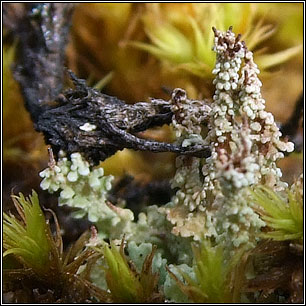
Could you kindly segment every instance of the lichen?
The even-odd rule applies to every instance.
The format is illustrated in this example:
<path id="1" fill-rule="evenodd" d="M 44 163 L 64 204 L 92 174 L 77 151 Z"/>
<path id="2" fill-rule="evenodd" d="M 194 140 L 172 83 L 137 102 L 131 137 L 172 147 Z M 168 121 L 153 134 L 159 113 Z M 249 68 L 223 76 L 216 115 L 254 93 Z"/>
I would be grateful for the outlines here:
<path id="1" fill-rule="evenodd" d="M 275 191 L 282 191 L 287 185 L 281 181 L 281 171 L 276 164 L 277 160 L 284 157 L 283 152 L 292 152 L 293 143 L 280 140 L 281 133 L 274 120 L 273 115 L 265 110 L 265 103 L 260 91 L 261 83 L 258 77 L 259 71 L 253 60 L 253 55 L 230 29 L 224 33 L 214 29 L 215 39 L 214 50 L 218 56 L 213 72 L 216 76 L 213 82 L 216 88 L 212 103 L 189 99 L 185 91 L 179 88 L 174 90 L 170 101 L 173 113 L 172 126 L 179 144 L 185 147 L 196 145 L 210 146 L 211 156 L 205 159 L 200 157 L 178 156 L 176 160 L 177 171 L 172 182 L 172 187 L 178 190 L 170 203 L 164 207 L 148 209 L 146 213 L 140 213 L 138 223 L 133 222 L 134 216 L 132 211 L 114 205 L 106 201 L 107 192 L 111 189 L 112 176 L 103 176 L 103 168 L 91 169 L 78 152 L 72 154 L 70 160 L 62 154 L 57 164 L 39 173 L 44 179 L 41 184 L 42 188 L 53 192 L 60 190 L 59 204 L 78 208 L 75 217 L 82 217 L 87 214 L 90 221 L 95 222 L 102 238 L 118 239 L 125 235 L 127 240 L 133 240 L 139 243 L 144 241 L 162 245 L 160 238 L 172 227 L 172 234 L 166 234 L 168 240 L 173 242 L 174 236 L 199 240 L 203 237 L 213 237 L 217 243 L 225 243 L 230 249 L 245 245 L 254 245 L 256 235 L 265 224 L 248 201 L 249 191 L 247 187 L 257 184 L 261 184 L 271 188 Z M 181 258 L 190 257 L 187 251 Z M 167 219 L 162 218 L 163 213 Z"/>
<path id="2" fill-rule="evenodd" d="M 155 279 L 158 289 L 163 290 L 166 300 L 170 302 L 189 302 L 178 287 L 197 291 L 198 284 L 206 286 L 207 275 L 204 273 L 200 282 L 194 283 L 196 267 L 195 258 L 191 246 L 195 239 L 201 243 L 207 242 L 212 248 L 223 250 L 220 265 L 226 267 L 234 257 L 255 245 L 262 236 L 260 232 L 268 219 L 261 214 L 259 205 L 251 198 L 252 186 L 262 185 L 276 193 L 284 192 L 289 187 L 281 179 L 282 173 L 275 162 L 284 157 L 284 152 L 291 152 L 294 148 L 291 142 L 281 140 L 281 133 L 274 120 L 273 115 L 265 110 L 265 101 L 261 94 L 261 83 L 258 77 L 259 71 L 253 60 L 253 55 L 230 29 L 224 33 L 214 29 L 215 39 L 214 50 L 218 56 L 213 72 L 216 76 L 214 81 L 215 91 L 211 102 L 189 99 L 185 90 L 178 88 L 173 91 L 170 102 L 173 116 L 171 125 L 176 137 L 176 144 L 186 147 L 197 145 L 210 147 L 211 156 L 207 158 L 181 155 L 176 158 L 176 172 L 171 185 L 177 191 L 171 202 L 164 206 L 148 206 L 139 214 L 136 222 L 133 211 L 124 207 L 124 201 L 115 205 L 106 200 L 114 177 L 104 175 L 103 168 L 92 168 L 82 157 L 80 153 L 73 153 L 68 159 L 62 151 L 57 162 L 49 162 L 49 167 L 39 174 L 43 179 L 41 187 L 52 192 L 60 191 L 59 204 L 77 208 L 74 217 L 86 217 L 95 224 L 98 233 L 87 246 L 93 248 L 105 244 L 104 239 L 112 240 L 112 250 L 116 253 L 115 244 L 121 244 L 121 254 L 127 269 L 130 269 L 123 254 L 123 238 L 127 245 L 128 258 L 133 262 L 133 273 L 141 273 L 147 256 L 154 251 L 156 252 L 150 263 L 152 275 L 159 272 L 159 279 Z M 103 289 L 111 289 L 114 294 L 116 288 L 105 272 L 110 262 L 101 259 L 92 273 L 93 282 Z M 297 194 L 302 190 L 300 179 L 290 189 Z M 190 285 L 185 288 L 182 275 Z M 178 266 L 184 273 L 180 274 L 174 265 Z M 93 128 L 85 124 L 80 129 Z M 200 293 L 196 300 L 204 298 Z M 134 289 L 139 285 L 136 280 Z M 103 252 L 110 252 L 107 247 Z M 169 262 L 168 272 L 166 266 Z"/>
<path id="3" fill-rule="evenodd" d="M 137 244 L 133 241 L 130 241 L 127 246 L 127 249 L 129 257 L 132 260 L 136 267 L 138 272 L 141 272 L 145 259 L 152 251 L 153 247 L 151 243 L 143 243 Z M 162 257 L 160 252 L 156 252 L 153 259 L 152 264 L 152 272 L 155 273 L 159 272 L 159 285 L 163 285 L 165 281 L 166 275 L 166 268 L 165 268 L 167 261 L 166 259 Z"/>
<path id="4" fill-rule="evenodd" d="M 131 223 L 130 232 L 126 232 L 126 239 L 131 242 L 133 241 L 138 244 L 146 242 L 157 246 L 157 253 L 160 253 L 164 258 L 168 258 L 172 263 L 181 264 L 183 263 L 192 264 L 192 256 L 191 245 L 192 239 L 188 237 L 186 238 L 171 233 L 172 225 L 166 218 L 166 217 L 162 210 L 162 207 L 158 207 L 155 205 L 147 207 L 146 211 L 139 214 L 137 223 Z"/>
<path id="5" fill-rule="evenodd" d="M 222 241 L 231 248 L 246 244 L 253 245 L 256 233 L 265 224 L 259 217 L 246 200 L 248 193 L 245 187 L 260 183 L 270 187 L 277 191 L 283 190 L 287 184 L 281 181 L 281 171 L 276 164 L 277 160 L 284 157 L 283 152 L 293 152 L 293 143 L 280 140 L 281 133 L 274 120 L 273 115 L 265 110 L 265 103 L 260 91 L 261 83 L 258 78 L 259 70 L 253 60 L 253 55 L 239 39 L 230 29 L 224 33 L 214 29 L 215 37 L 215 43 L 213 49 L 217 55 L 216 65 L 213 72 L 216 76 L 213 82 L 216 87 L 212 103 L 206 107 L 205 118 L 210 117 L 206 127 L 206 120 L 202 120 L 200 101 L 195 107 L 193 101 L 186 98 L 179 100 L 186 105 L 180 108 L 176 108 L 176 99 L 172 99 L 174 113 L 173 124 L 179 143 L 194 144 L 189 140 L 191 135 L 197 135 L 192 137 L 197 143 L 209 145 L 211 150 L 211 155 L 208 159 L 178 156 L 176 162 L 177 171 L 173 180 L 172 186 L 179 189 L 169 205 L 164 210 L 169 221 L 173 223 L 173 233 L 185 236 L 190 236 L 197 240 L 201 239 L 202 235 L 215 238 L 218 243 Z M 191 120 L 193 111 L 200 115 Z M 201 227 L 197 221 L 201 214 Z M 206 105 L 207 101 L 202 101 L 202 108 Z M 188 120 L 177 120 L 186 116 Z"/>
<path id="6" fill-rule="evenodd" d="M 86 123 L 78 128 L 81 130 L 86 131 L 92 131 L 96 129 L 96 125 L 91 124 L 87 122 L 88 123 Z"/>
<path id="7" fill-rule="evenodd" d="M 41 183 L 41 189 L 47 190 L 51 193 L 60 191 L 59 198 L 59 205 L 66 205 L 70 207 L 79 209 L 73 212 L 73 216 L 77 218 L 82 218 L 87 216 L 88 220 L 94 223 L 98 232 L 97 244 L 104 239 L 122 239 L 123 237 L 128 241 L 132 241 L 138 244 L 145 242 L 153 245 L 157 245 L 159 254 L 172 258 L 175 263 L 191 263 L 192 259 L 192 254 L 190 246 L 190 239 L 178 237 L 171 233 L 171 224 L 155 205 L 147 207 L 146 211 L 140 213 L 137 222 L 134 222 L 134 213 L 129 209 L 113 205 L 107 199 L 107 195 L 111 188 L 111 183 L 114 178 L 112 175 L 104 176 L 103 168 L 92 168 L 87 161 L 83 159 L 80 153 L 72 153 L 69 160 L 64 152 L 60 152 L 58 161 L 55 163 L 50 162 L 49 167 L 39 173 L 43 179 Z"/>
<path id="8" fill-rule="evenodd" d="M 190 301 L 186 295 L 182 292 L 179 286 L 175 280 L 171 277 L 169 273 L 168 272 L 164 285 L 164 291 L 165 297 L 169 300 L 167 301 L 171 303 L 177 302 L 186 303 L 190 303 Z M 185 273 L 191 277 L 193 279 L 195 279 L 195 274 L 192 267 L 189 266 L 185 264 L 180 264 L 182 265 L 175 266 L 171 264 L 170 266 L 169 264 L 169 269 L 179 280 L 183 281 L 183 277 L 181 272 Z"/>
<path id="9" fill-rule="evenodd" d="M 96 223 L 99 229 L 99 235 L 107 237 L 112 230 L 117 229 L 122 234 L 127 223 L 135 218 L 130 210 L 114 206 L 107 201 L 107 193 L 111 188 L 114 177 L 112 175 L 104 176 L 103 168 L 92 169 L 87 161 L 83 159 L 80 153 L 74 153 L 70 155 L 70 160 L 66 157 L 64 152 L 60 152 L 60 157 L 55 165 L 51 165 L 39 174 L 43 179 L 41 183 L 41 188 L 52 193 L 60 190 L 59 201 L 59 205 L 66 205 L 78 209 L 73 213 L 74 217 L 81 218 L 87 215 L 89 221 Z"/>

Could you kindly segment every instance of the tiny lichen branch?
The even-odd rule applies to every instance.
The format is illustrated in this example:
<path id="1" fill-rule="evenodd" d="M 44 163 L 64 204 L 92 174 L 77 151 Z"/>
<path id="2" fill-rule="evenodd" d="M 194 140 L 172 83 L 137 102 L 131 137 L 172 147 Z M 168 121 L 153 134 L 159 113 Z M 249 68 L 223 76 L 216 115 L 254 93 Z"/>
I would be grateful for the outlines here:
<path id="1" fill-rule="evenodd" d="M 111 183 L 113 179 L 113 176 L 104 176 L 104 172 L 102 168 L 94 169 L 90 169 L 89 163 L 83 159 L 79 153 L 72 153 L 69 161 L 62 150 L 59 155 L 59 159 L 56 164 L 40 172 L 40 175 L 43 179 L 40 185 L 43 190 L 47 190 L 52 193 L 60 190 L 59 205 L 68 205 L 79 210 L 75 212 L 75 216 L 82 217 L 87 214 L 88 219 L 92 222 L 96 222 L 98 218 L 108 214 L 115 217 L 115 213 L 106 205 L 106 197 L 107 193 L 111 188 Z"/>
<path id="2" fill-rule="evenodd" d="M 205 159 L 194 157 L 178 156 L 176 164 L 177 170 L 171 186 L 179 189 L 168 207 L 160 209 L 166 212 L 168 220 L 174 225 L 172 232 L 184 236 L 191 236 L 195 239 L 201 239 L 202 235 L 214 237 L 217 242 L 223 241 L 230 249 L 245 244 L 253 245 L 256 233 L 265 224 L 247 202 L 248 193 L 245 187 L 260 183 L 270 187 L 276 191 L 283 190 L 286 184 L 280 180 L 282 174 L 276 164 L 277 160 L 284 157 L 283 152 L 292 152 L 294 145 L 290 142 L 280 140 L 281 133 L 275 122 L 272 114 L 265 111 L 265 102 L 261 95 L 260 89 L 262 84 L 258 78 L 259 70 L 253 60 L 253 54 L 247 48 L 244 42 L 240 42 L 240 34 L 236 37 L 231 28 L 224 33 L 214 28 L 215 42 L 213 49 L 217 55 L 217 61 L 213 72 L 216 76 L 213 82 L 216 89 L 213 97 L 213 101 L 208 107 L 203 100 L 193 104 L 186 97 L 183 92 L 178 92 L 178 98 L 174 99 L 172 108 L 174 115 L 172 124 L 177 136 L 177 141 L 183 145 L 191 143 L 209 145 L 211 152 L 211 156 Z"/>
<path id="3" fill-rule="evenodd" d="M 177 138 L 186 138 L 186 135 L 192 136 L 193 135 L 201 135 L 201 125 L 204 125 L 208 123 L 208 120 L 211 109 L 208 104 L 203 103 L 203 101 L 193 100 L 187 98 L 187 95 L 185 90 L 178 88 L 172 92 L 171 101 L 171 109 L 174 115 L 172 118 L 172 125 L 175 129 Z"/>

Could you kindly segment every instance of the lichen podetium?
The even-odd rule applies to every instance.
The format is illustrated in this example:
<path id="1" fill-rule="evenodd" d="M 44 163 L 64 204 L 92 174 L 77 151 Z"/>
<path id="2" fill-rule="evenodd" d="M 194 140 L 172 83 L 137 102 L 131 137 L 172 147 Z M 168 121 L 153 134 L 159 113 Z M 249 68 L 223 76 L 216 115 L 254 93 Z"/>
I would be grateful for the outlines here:
<path id="1" fill-rule="evenodd" d="M 277 160 L 284 157 L 282 152 L 290 152 L 294 150 L 293 143 L 280 140 L 281 133 L 274 120 L 273 115 L 265 110 L 265 101 L 262 97 L 260 89 L 262 85 L 258 77 L 259 70 L 253 60 L 253 53 L 247 49 L 245 43 L 240 41 L 240 36 L 236 37 L 231 28 L 224 33 L 214 29 L 215 39 L 213 49 L 217 55 L 215 68 L 213 69 L 215 90 L 213 101 L 209 106 L 211 109 L 207 126 L 203 124 L 203 120 L 192 120 L 192 127 L 188 119 L 192 111 L 192 100 L 186 98 L 183 102 L 187 105 L 178 109 L 174 116 L 173 127 L 177 134 L 184 130 L 184 139 L 179 138 L 180 142 L 188 143 L 192 135 L 196 134 L 196 141 L 210 146 L 212 154 L 208 159 L 179 156 L 176 161 L 177 171 L 171 186 L 179 188 L 171 203 L 165 208 L 160 209 L 167 214 L 167 218 L 173 225 L 173 233 L 186 237 L 192 237 L 196 240 L 200 240 L 202 236 L 211 237 L 218 243 L 223 243 L 231 250 L 242 245 L 254 246 L 256 234 L 265 224 L 249 204 L 247 186 L 260 183 L 279 191 L 286 187 L 286 183 L 281 181 L 282 172 L 276 165 Z M 174 119 L 180 116 L 186 119 L 179 123 Z M 202 105 L 208 104 L 202 100 Z"/>

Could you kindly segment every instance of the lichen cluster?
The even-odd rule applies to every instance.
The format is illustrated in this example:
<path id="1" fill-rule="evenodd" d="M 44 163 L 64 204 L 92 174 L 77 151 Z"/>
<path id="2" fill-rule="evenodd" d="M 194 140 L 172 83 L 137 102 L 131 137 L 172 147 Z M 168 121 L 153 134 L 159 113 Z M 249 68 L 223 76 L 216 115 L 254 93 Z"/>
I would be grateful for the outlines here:
<path id="1" fill-rule="evenodd" d="M 214 288 L 219 288 L 221 300 L 240 301 L 240 292 L 231 294 L 235 285 L 227 281 L 234 275 L 232 271 L 243 274 L 234 268 L 245 250 L 254 246 L 261 237 L 260 232 L 262 227 L 269 225 L 265 222 L 268 218 L 259 212 L 263 205 L 257 204 L 252 195 L 252 186 L 264 185 L 273 192 L 284 192 L 288 185 L 281 181 L 282 173 L 275 163 L 284 156 L 283 152 L 293 152 L 293 144 L 280 139 L 281 134 L 274 120 L 273 115 L 265 110 L 265 102 L 261 94 L 261 83 L 258 77 L 259 71 L 253 60 L 253 55 L 230 29 L 224 33 L 214 29 L 215 41 L 213 49 L 217 55 L 216 65 L 213 71 L 215 90 L 212 102 L 189 99 L 183 89 L 178 88 L 173 91 L 170 102 L 173 116 L 171 125 L 176 137 L 176 143 L 184 147 L 196 145 L 209 146 L 211 153 L 211 157 L 181 156 L 176 157 L 176 172 L 171 184 L 177 191 L 171 202 L 164 206 L 149 206 L 138 215 L 136 222 L 132 211 L 124 207 L 124 201 L 115 206 L 106 199 L 112 186 L 113 176 L 104 176 L 103 168 L 94 168 L 78 153 L 72 153 L 69 159 L 62 151 L 56 163 L 51 160 L 48 168 L 40 173 L 42 179 L 41 188 L 50 192 L 60 191 L 59 204 L 77 208 L 74 217 L 86 217 L 95 224 L 98 234 L 93 237 L 86 246 L 95 249 L 104 254 L 93 270 L 91 276 L 93 283 L 104 290 L 110 291 L 114 298 L 118 291 L 127 292 L 134 299 L 137 294 L 133 290 L 137 287 L 142 294 L 145 289 L 143 282 L 146 276 L 143 270 L 150 256 L 150 266 L 146 267 L 154 277 L 154 285 L 150 294 L 150 299 L 162 292 L 164 299 L 169 302 L 214 301 L 217 294 Z M 132 288 L 126 287 L 126 281 L 116 287 L 115 279 L 119 277 L 117 266 L 122 265 L 134 284 Z M 124 240 L 127 244 L 126 250 L 134 265 L 128 265 L 123 250 Z M 292 193 L 302 189 L 300 180 L 292 187 Z M 289 220 L 292 214 L 292 205 L 288 205 L 287 214 Z M 111 248 L 105 243 L 104 239 L 113 240 Z M 194 240 L 199 241 L 196 248 L 191 247 Z M 200 253 L 206 254 L 211 260 L 206 260 Z M 117 301 L 125 301 L 122 296 Z M 120 252 L 115 248 L 120 245 Z M 142 282 L 137 280 L 144 276 Z M 235 258 L 235 264 L 230 260 Z M 155 273 L 159 270 L 159 276 Z"/>
<path id="2" fill-rule="evenodd" d="M 285 156 L 281 151 L 293 152 L 293 143 L 280 141 L 281 134 L 271 113 L 265 111 L 265 102 L 261 95 L 260 88 L 262 84 L 258 78 L 259 70 L 253 60 L 253 53 L 247 50 L 244 43 L 239 41 L 230 30 L 223 34 L 215 29 L 215 43 L 214 50 L 217 54 L 217 63 L 213 72 L 216 76 L 214 82 L 216 89 L 213 99 L 210 131 L 207 141 L 213 141 L 212 154 L 213 166 L 217 171 L 216 176 L 225 178 L 222 185 L 223 190 L 228 185 L 232 188 L 239 188 L 261 182 L 271 187 L 278 185 L 283 185 L 279 180 L 282 172 L 276 167 L 275 161 Z"/>
<path id="3" fill-rule="evenodd" d="M 172 185 L 180 188 L 173 199 L 171 204 L 165 209 L 168 220 L 174 224 L 173 232 L 185 236 L 193 236 L 197 241 L 203 236 L 214 237 L 217 241 L 226 240 L 226 244 L 237 247 L 243 244 L 252 244 L 255 233 L 265 224 L 254 211 L 248 202 L 248 193 L 245 187 L 260 183 L 280 191 L 287 185 L 280 180 L 282 174 L 280 169 L 276 166 L 276 161 L 285 156 L 281 151 L 293 152 L 293 143 L 280 140 L 281 133 L 274 120 L 273 115 L 265 110 L 265 102 L 260 93 L 261 82 L 258 78 L 259 71 L 253 60 L 253 55 L 230 29 L 224 33 L 214 29 L 215 37 L 214 50 L 217 54 L 216 64 L 213 72 L 216 76 L 213 82 L 216 88 L 210 108 L 207 128 L 202 120 L 193 120 L 194 127 L 187 126 L 184 120 L 178 123 L 174 118 L 173 126 L 178 135 L 182 135 L 181 130 L 185 131 L 185 135 L 192 135 L 197 131 L 199 142 L 211 146 L 211 157 L 206 159 L 178 157 L 176 165 L 177 169 Z M 185 104 L 190 106 L 190 100 L 184 99 Z M 180 113 L 176 113 L 175 118 L 180 118 Z M 186 140 L 178 139 L 182 143 Z M 182 117 L 186 116 L 183 110 Z"/>
<path id="4" fill-rule="evenodd" d="M 103 168 L 91 169 L 88 162 L 78 153 L 71 154 L 69 161 L 64 152 L 60 152 L 60 156 L 59 159 L 55 165 L 51 165 L 40 173 L 40 175 L 43 179 L 40 186 L 43 190 L 47 190 L 51 193 L 58 191 L 60 191 L 59 200 L 59 205 L 67 205 L 78 209 L 75 213 L 75 217 L 81 218 L 87 214 L 89 221 L 96 222 L 100 219 L 103 219 L 110 215 L 115 217 L 116 213 L 106 205 L 106 196 L 112 185 L 113 176 L 104 176 Z"/>
<path id="5" fill-rule="evenodd" d="M 258 78 L 259 71 L 253 60 L 253 55 L 230 29 L 224 33 L 214 29 L 215 41 L 213 49 L 217 55 L 216 65 L 213 72 L 216 76 L 213 82 L 216 88 L 212 103 L 189 99 L 183 89 L 174 89 L 171 99 L 173 115 L 172 126 L 179 144 L 185 147 L 197 144 L 210 146 L 211 156 L 205 159 L 197 157 L 178 156 L 176 160 L 177 170 L 171 186 L 179 189 L 170 203 L 164 207 L 152 210 L 154 215 L 166 215 L 166 219 L 172 224 L 172 234 L 199 240 L 203 237 L 213 237 L 217 242 L 223 241 L 231 249 L 244 244 L 253 245 L 256 234 L 265 224 L 250 204 L 248 186 L 262 184 L 277 191 L 284 189 L 287 184 L 281 181 L 281 170 L 276 166 L 276 161 L 285 156 L 281 151 L 291 152 L 294 144 L 280 140 L 281 134 L 271 113 L 265 111 L 265 102 L 260 93 L 261 82 Z M 140 242 L 142 237 L 146 241 L 154 242 L 153 238 L 158 236 L 148 224 L 148 215 L 141 213 L 137 223 L 133 222 L 134 216 L 130 210 L 114 206 L 106 201 L 106 196 L 111 187 L 112 176 L 103 176 L 103 168 L 90 170 L 87 162 L 83 160 L 79 153 L 73 153 L 70 161 L 62 154 L 57 164 L 39 173 L 44 179 L 41 184 L 42 188 L 54 192 L 61 189 L 59 204 L 79 208 L 75 215 L 80 218 L 87 214 L 90 221 L 96 222 L 101 236 L 119 239 L 123 234 Z M 144 228 L 153 235 L 146 234 Z"/>

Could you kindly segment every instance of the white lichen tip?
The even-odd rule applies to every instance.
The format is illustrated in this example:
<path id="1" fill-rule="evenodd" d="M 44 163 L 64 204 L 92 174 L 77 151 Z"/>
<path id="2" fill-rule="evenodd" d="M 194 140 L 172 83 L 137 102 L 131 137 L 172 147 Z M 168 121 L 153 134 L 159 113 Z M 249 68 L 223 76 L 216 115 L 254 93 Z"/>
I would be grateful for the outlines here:
<path id="1" fill-rule="evenodd" d="M 97 127 L 95 126 L 97 125 L 91 124 L 87 122 L 88 123 L 86 123 L 83 125 L 79 127 L 79 129 L 87 132 L 95 130 Z"/>

